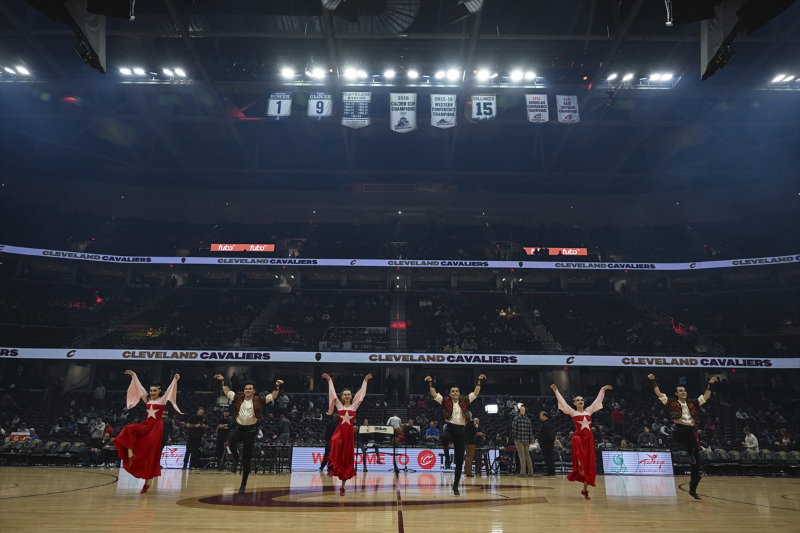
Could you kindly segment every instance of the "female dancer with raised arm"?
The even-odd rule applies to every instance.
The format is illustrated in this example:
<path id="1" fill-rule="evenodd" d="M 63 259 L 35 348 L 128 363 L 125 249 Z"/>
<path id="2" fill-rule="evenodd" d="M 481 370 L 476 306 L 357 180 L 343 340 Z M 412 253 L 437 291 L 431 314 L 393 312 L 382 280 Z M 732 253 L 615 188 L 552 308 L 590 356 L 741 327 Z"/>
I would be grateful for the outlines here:
<path id="1" fill-rule="evenodd" d="M 571 416 L 575 425 L 575 432 L 571 440 L 573 469 L 572 473 L 568 475 L 568 480 L 583 483 L 582 495 L 589 501 L 588 485 L 595 487 L 596 469 L 595 440 L 591 430 L 591 414 L 602 409 L 605 391 L 613 388 L 609 385 L 602 387 L 595 401 L 588 407 L 584 408 L 584 399 L 580 396 L 575 397 L 573 401 L 575 409 L 571 408 L 566 402 L 560 393 L 556 384 L 552 384 L 551 389 L 555 392 L 558 402 L 558 406 L 561 411 Z"/>
<path id="2" fill-rule="evenodd" d="M 331 477 L 336 476 L 341 480 L 340 495 L 345 496 L 345 482 L 355 476 L 354 463 L 354 431 L 353 421 L 359 406 L 365 398 L 368 380 L 372 379 L 371 373 L 366 376 L 359 391 L 353 396 L 349 389 L 343 389 L 340 400 L 337 396 L 332 380 L 326 372 L 321 376 L 328 381 L 329 391 L 329 415 L 333 414 L 334 406 L 338 410 L 339 424 L 330 440 L 330 452 L 328 458 L 328 470 L 327 475 Z"/>
<path id="3" fill-rule="evenodd" d="M 164 431 L 162 417 L 167 401 L 171 402 L 177 412 L 183 414 L 176 405 L 177 383 L 180 376 L 176 373 L 166 392 L 163 396 L 161 382 L 156 381 L 151 384 L 148 393 L 141 384 L 133 371 L 127 370 L 125 374 L 130 375 L 132 379 L 127 392 L 127 409 L 132 409 L 141 401 L 145 402 L 147 407 L 147 416 L 144 422 L 125 426 L 113 442 L 116 447 L 124 469 L 137 478 L 146 480 L 140 493 L 146 493 L 150 487 L 154 478 L 161 475 L 160 461 L 162 436 Z"/>

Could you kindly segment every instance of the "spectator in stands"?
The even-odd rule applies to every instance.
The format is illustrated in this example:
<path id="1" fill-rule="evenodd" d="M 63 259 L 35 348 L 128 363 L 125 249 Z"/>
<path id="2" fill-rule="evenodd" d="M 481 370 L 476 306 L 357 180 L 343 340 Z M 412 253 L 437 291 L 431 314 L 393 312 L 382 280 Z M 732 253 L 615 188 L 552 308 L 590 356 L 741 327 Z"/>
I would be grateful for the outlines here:
<path id="1" fill-rule="evenodd" d="M 626 439 L 622 439 L 621 443 L 620 444 L 620 449 L 624 450 L 628 448 L 628 444 Z"/>
<path id="2" fill-rule="evenodd" d="M 735 414 L 736 418 L 741 420 L 745 420 L 749 418 L 748 414 L 740 407 L 736 412 Z"/>
<path id="3" fill-rule="evenodd" d="M 323 420 L 323 417 L 319 409 L 318 408 L 314 410 L 312 417 L 313 420 Z"/>
<path id="4" fill-rule="evenodd" d="M 291 439 L 292 425 L 290 421 L 283 416 L 285 415 L 280 415 L 279 426 L 279 435 L 278 440 L 285 445 L 290 443 Z"/>
<path id="5" fill-rule="evenodd" d="M 101 442 L 104 432 L 106 425 L 102 420 L 101 416 L 97 416 L 94 424 L 91 428 L 92 447 L 98 449 L 102 448 Z"/>
<path id="6" fill-rule="evenodd" d="M 2 398 L 0 398 L 0 412 L 4 412 L 9 410 L 15 406 L 15 403 L 11 394 L 11 391 L 7 390 L 6 391 Z"/>
<path id="7" fill-rule="evenodd" d="M 100 382 L 94 393 L 94 399 L 97 400 L 103 400 L 105 395 L 106 390 L 105 389 L 102 382 Z"/>
<path id="8" fill-rule="evenodd" d="M 602 347 L 606 346 L 606 342 L 603 336 L 601 335 L 597 341 L 597 347 Z"/>
<path id="9" fill-rule="evenodd" d="M 39 437 L 35 429 L 33 429 L 33 428 L 29 430 L 30 436 L 30 440 L 38 440 L 39 438 Z"/>
<path id="10" fill-rule="evenodd" d="M 793 442 L 788 432 L 787 428 L 781 428 L 780 433 L 781 431 L 781 435 L 780 444 L 784 451 L 791 451 Z"/>
<path id="11" fill-rule="evenodd" d="M 440 432 L 436 427 L 437 423 L 434 421 L 430 421 L 430 426 L 426 431 L 424 439 L 429 446 L 433 447 L 437 447 L 439 443 L 440 439 Z"/>
<path id="12" fill-rule="evenodd" d="M 204 435 L 207 425 L 207 421 L 204 415 L 204 407 L 199 407 L 195 415 L 190 416 L 186 424 L 188 435 L 186 450 L 184 457 L 183 469 L 187 469 L 187 466 L 193 469 L 197 469 L 199 465 L 199 460 L 200 456 L 202 439 Z"/>
<path id="13" fill-rule="evenodd" d="M 110 437 L 113 436 L 114 432 L 114 428 L 113 427 L 110 423 L 106 423 L 106 427 L 104 431 L 104 434 L 108 434 Z"/>
<path id="14" fill-rule="evenodd" d="M 745 440 L 742 445 L 745 449 L 745 451 L 749 451 L 758 453 L 759 449 L 758 440 L 756 436 L 752 434 L 749 427 L 745 427 L 743 430 L 745 434 Z"/>
<path id="15" fill-rule="evenodd" d="M 612 424 L 617 435 L 624 436 L 624 414 L 622 410 L 618 404 L 614 406 L 614 409 L 611 414 L 611 418 Z"/>
<path id="16" fill-rule="evenodd" d="M 610 450 L 614 448 L 613 444 L 611 443 L 607 437 L 603 437 L 602 441 L 598 446 L 599 449 L 603 449 Z"/>
<path id="17" fill-rule="evenodd" d="M 402 426 L 403 435 L 404 437 L 404 443 L 407 445 L 413 446 L 417 445 L 419 437 L 419 430 L 415 427 L 413 419 L 409 419 L 407 423 Z"/>
<path id="18" fill-rule="evenodd" d="M 79 428 L 77 424 L 73 421 L 71 421 L 66 424 L 65 428 L 64 428 L 69 436 L 75 435 L 79 432 Z"/>
<path id="19" fill-rule="evenodd" d="M 656 444 L 656 437 L 651 433 L 649 428 L 645 427 L 643 431 L 638 438 L 638 443 L 639 447 L 648 448 L 654 447 Z"/>
<path id="20" fill-rule="evenodd" d="M 556 439 L 554 442 L 553 450 L 556 451 L 560 452 L 564 450 L 564 448 L 559 439 Z"/>

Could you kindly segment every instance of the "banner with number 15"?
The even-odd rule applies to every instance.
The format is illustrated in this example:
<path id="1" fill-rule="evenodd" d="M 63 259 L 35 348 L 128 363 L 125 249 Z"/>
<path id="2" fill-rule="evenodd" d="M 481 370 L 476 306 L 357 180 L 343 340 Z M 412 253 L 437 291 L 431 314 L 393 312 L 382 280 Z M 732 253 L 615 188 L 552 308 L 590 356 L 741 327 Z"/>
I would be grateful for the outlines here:
<path id="1" fill-rule="evenodd" d="M 497 110 L 496 105 L 496 94 L 485 94 L 483 95 L 472 95 L 472 120 L 479 121 L 486 121 L 495 119 Z"/>

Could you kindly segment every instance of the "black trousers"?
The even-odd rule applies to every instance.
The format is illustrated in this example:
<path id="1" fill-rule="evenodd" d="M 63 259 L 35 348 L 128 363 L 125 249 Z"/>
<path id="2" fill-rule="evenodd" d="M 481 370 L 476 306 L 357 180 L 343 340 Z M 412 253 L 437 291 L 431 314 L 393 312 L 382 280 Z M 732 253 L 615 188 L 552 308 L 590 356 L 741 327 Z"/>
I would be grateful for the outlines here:
<path id="1" fill-rule="evenodd" d="M 238 448 L 238 443 L 243 442 L 243 454 L 241 458 L 242 468 L 242 486 L 246 485 L 250 473 L 255 441 L 257 434 L 257 424 L 247 426 L 243 425 L 239 425 L 229 434 L 228 441 L 234 463 L 238 463 L 240 459 Z"/>
<path id="2" fill-rule="evenodd" d="M 187 440 L 186 451 L 183 464 L 184 468 L 188 465 L 192 468 L 197 468 L 199 463 L 200 451 L 202 441 L 202 437 L 198 438 L 192 437 Z"/>
<path id="3" fill-rule="evenodd" d="M 449 454 L 449 444 L 453 442 L 453 448 L 455 471 L 454 485 L 460 481 L 465 454 L 465 439 L 464 426 L 452 424 L 448 423 L 441 435 L 442 448 L 445 454 Z"/>
<path id="4" fill-rule="evenodd" d="M 330 441 L 326 441 L 324 455 L 321 461 L 321 464 L 319 469 L 322 470 L 327 466 L 329 454 L 330 452 Z"/>
<path id="5" fill-rule="evenodd" d="M 218 467 L 218 469 L 222 469 L 222 460 L 224 455 L 225 449 L 225 444 L 228 440 L 228 433 L 224 433 L 220 431 L 217 437 L 215 451 L 215 456 Z"/>
<path id="6" fill-rule="evenodd" d="M 549 443 L 541 440 L 539 442 L 541 452 L 544 457 L 545 465 L 545 475 L 555 475 L 555 465 L 553 451 L 554 446 L 554 442 Z"/>
<path id="7" fill-rule="evenodd" d="M 681 445 L 686 447 L 688 453 L 694 460 L 690 467 L 691 475 L 690 490 L 694 492 L 700 481 L 701 477 L 699 472 L 700 468 L 700 460 L 699 445 L 696 430 L 694 426 L 690 426 L 679 424 L 675 424 L 675 431 L 673 436 L 676 442 Z"/>

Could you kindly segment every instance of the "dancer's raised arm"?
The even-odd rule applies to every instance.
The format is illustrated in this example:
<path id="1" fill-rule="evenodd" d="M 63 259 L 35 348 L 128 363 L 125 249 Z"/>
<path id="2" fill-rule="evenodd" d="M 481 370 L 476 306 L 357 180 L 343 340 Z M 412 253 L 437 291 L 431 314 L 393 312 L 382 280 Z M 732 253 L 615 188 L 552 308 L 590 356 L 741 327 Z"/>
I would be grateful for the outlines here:
<path id="1" fill-rule="evenodd" d="M 354 397 L 351 403 L 351 409 L 356 410 L 363 401 L 366 395 L 368 381 L 373 378 L 372 374 L 368 374 L 364 379 L 361 387 Z"/>
<path id="2" fill-rule="evenodd" d="M 329 404 L 328 415 L 332 415 L 334 411 L 334 407 L 338 410 L 343 409 L 343 406 L 338 398 L 333 382 L 331 378 L 327 373 L 323 373 L 321 377 L 328 381 L 329 399 Z"/>
<path id="3" fill-rule="evenodd" d="M 134 408 L 141 401 L 147 403 L 149 396 L 148 392 L 141 384 L 135 372 L 131 370 L 126 370 L 124 373 L 132 377 L 131 382 L 128 389 L 126 401 L 128 410 Z"/>
<path id="4" fill-rule="evenodd" d="M 573 408 L 568 405 L 558 390 L 558 387 L 555 383 L 551 385 L 551 388 L 555 393 L 558 403 L 559 410 L 571 416 L 575 416 L 579 414 Z"/>
<path id="5" fill-rule="evenodd" d="M 590 415 L 595 412 L 599 411 L 603 408 L 603 404 L 604 396 L 606 390 L 612 390 L 613 386 L 607 385 L 602 387 L 597 397 L 593 403 L 589 407 L 585 409 L 585 412 Z"/>
<path id="6" fill-rule="evenodd" d="M 425 379 L 426 382 L 428 382 L 429 390 L 431 396 L 435 399 L 439 396 L 432 384 L 432 378 L 428 375 Z"/>
<path id="7" fill-rule="evenodd" d="M 217 374 L 213 377 L 221 382 L 223 394 L 227 397 L 231 391 L 229 387 L 225 384 L 224 378 L 221 374 Z"/>
<path id="8" fill-rule="evenodd" d="M 175 374 L 172 381 L 164 395 L 158 399 L 163 399 L 163 403 L 165 406 L 167 401 L 171 403 L 175 409 L 179 414 L 183 414 L 178 407 L 176 402 L 177 400 L 177 383 L 180 378 L 179 374 Z"/>
<path id="9" fill-rule="evenodd" d="M 482 380 L 486 379 L 486 375 L 482 374 L 478 376 L 478 382 L 473 392 L 474 397 L 476 397 L 480 394 L 481 388 L 481 384 Z"/>

